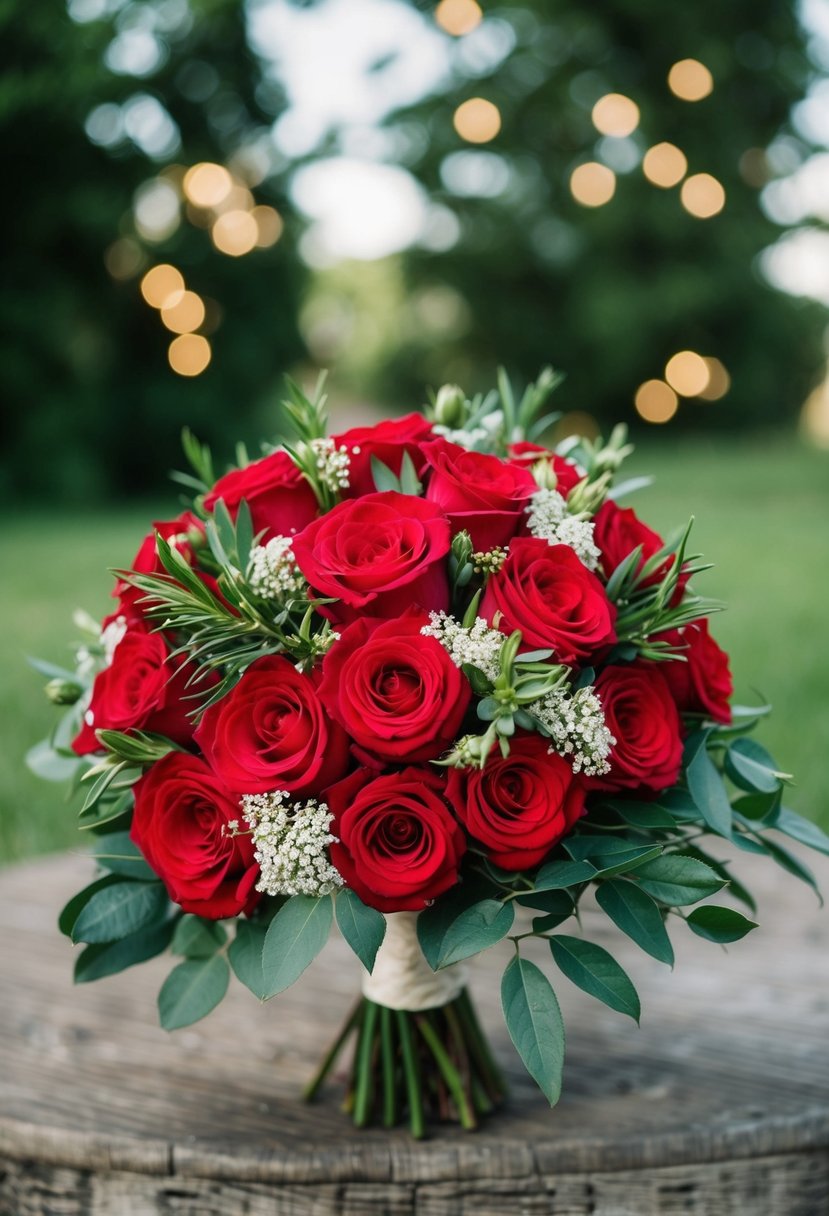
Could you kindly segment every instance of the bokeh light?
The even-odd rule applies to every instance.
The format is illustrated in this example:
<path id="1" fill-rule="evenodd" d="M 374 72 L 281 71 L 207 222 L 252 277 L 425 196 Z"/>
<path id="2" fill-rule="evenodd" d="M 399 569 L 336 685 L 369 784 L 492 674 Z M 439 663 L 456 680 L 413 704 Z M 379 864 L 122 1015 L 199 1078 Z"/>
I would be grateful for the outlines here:
<path id="1" fill-rule="evenodd" d="M 212 227 L 211 234 L 214 245 L 221 252 L 229 256 L 239 257 L 249 252 L 256 246 L 259 236 L 259 230 L 256 220 L 250 212 L 239 210 L 225 212 L 218 217 Z"/>
<path id="2" fill-rule="evenodd" d="M 121 281 L 129 279 L 136 275 L 145 263 L 145 256 L 141 247 L 138 242 L 128 237 L 123 237 L 113 242 L 106 250 L 104 256 L 105 266 L 112 278 Z"/>
<path id="3" fill-rule="evenodd" d="M 636 392 L 634 402 L 637 412 L 643 420 L 653 424 L 663 424 L 667 422 L 676 414 L 679 402 L 676 394 L 671 387 L 662 380 L 653 379 L 647 381 L 640 385 Z"/>
<path id="4" fill-rule="evenodd" d="M 180 222 L 180 201 L 178 193 L 174 185 L 162 177 L 156 177 L 140 185 L 135 193 L 133 211 L 136 230 L 146 241 L 157 242 L 165 240 L 175 232 Z"/>
<path id="5" fill-rule="evenodd" d="M 592 120 L 597 130 L 605 136 L 622 137 L 629 136 L 638 127 L 640 116 L 639 108 L 634 101 L 622 94 L 612 93 L 601 97 L 592 108 Z"/>
<path id="6" fill-rule="evenodd" d="M 679 99 L 691 102 L 701 101 L 712 92 L 714 85 L 713 77 L 709 69 L 697 59 L 687 58 L 673 64 L 668 75 L 668 87 Z"/>
<path id="7" fill-rule="evenodd" d="M 497 136 L 501 128 L 501 116 L 497 106 L 484 98 L 472 98 L 462 103 L 455 111 L 453 120 L 456 131 L 465 141 L 478 144 L 489 142 Z"/>
<path id="8" fill-rule="evenodd" d="M 642 166 L 645 177 L 654 185 L 664 189 L 677 185 L 687 173 L 687 160 L 683 152 L 670 142 L 662 142 L 649 148 L 643 159 Z"/>
<path id="9" fill-rule="evenodd" d="M 476 0 L 441 0 L 435 12 L 435 19 L 438 25 L 446 32 L 454 36 L 459 37 L 469 33 L 479 25 L 483 16 L 482 10 Z"/>
<path id="10" fill-rule="evenodd" d="M 151 307 L 159 309 L 170 306 L 184 293 L 185 287 L 184 278 L 178 269 L 168 264 L 160 264 L 148 270 L 142 279 L 140 287 L 142 296 Z"/>
<path id="11" fill-rule="evenodd" d="M 680 195 L 681 203 L 694 218 L 705 219 L 715 216 L 723 209 L 726 199 L 724 187 L 715 177 L 706 173 L 691 175 L 683 182 Z"/>
<path id="12" fill-rule="evenodd" d="M 227 196 L 233 187 L 233 178 L 225 167 L 215 163 L 203 162 L 191 167 L 186 173 L 183 180 L 183 190 L 188 201 L 198 207 L 207 208 L 218 206 Z"/>
<path id="13" fill-rule="evenodd" d="M 577 167 L 570 176 L 570 190 L 575 200 L 583 206 L 596 207 L 606 204 L 615 194 L 616 176 L 610 168 L 597 162 L 587 162 Z"/>
<path id="14" fill-rule="evenodd" d="M 177 374 L 188 377 L 196 376 L 202 373 L 210 363 L 211 357 L 211 345 L 205 337 L 195 334 L 182 334 L 172 341 L 168 350 L 168 358 L 170 366 Z"/>
<path id="15" fill-rule="evenodd" d="M 700 399 L 707 401 L 718 401 L 727 394 L 731 386 L 731 378 L 726 368 L 719 359 L 710 356 L 705 358 L 709 374 L 709 380 L 706 388 L 697 394 Z"/>
<path id="16" fill-rule="evenodd" d="M 707 361 L 699 354 L 690 350 L 683 350 L 672 356 L 668 361 L 665 368 L 665 380 L 680 396 L 689 397 L 699 396 L 708 386 L 710 381 L 710 371 Z"/>
<path id="17" fill-rule="evenodd" d="M 250 213 L 256 224 L 258 234 L 256 244 L 258 248 L 266 248 L 275 244 L 282 234 L 284 225 L 281 217 L 275 208 L 265 205 L 254 206 Z"/>
<path id="18" fill-rule="evenodd" d="M 176 296 L 173 302 L 161 308 L 161 322 L 171 331 L 178 334 L 186 334 L 191 333 L 199 328 L 204 320 L 205 314 L 204 304 L 200 296 L 192 291 L 184 291 Z"/>

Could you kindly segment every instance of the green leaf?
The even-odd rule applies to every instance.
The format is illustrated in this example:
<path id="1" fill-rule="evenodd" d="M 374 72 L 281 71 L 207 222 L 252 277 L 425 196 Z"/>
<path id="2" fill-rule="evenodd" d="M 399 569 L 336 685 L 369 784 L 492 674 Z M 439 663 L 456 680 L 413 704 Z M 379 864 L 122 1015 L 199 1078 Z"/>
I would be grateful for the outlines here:
<path id="1" fill-rule="evenodd" d="M 736 786 L 749 792 L 773 793 L 780 789 L 781 781 L 774 760 L 764 747 L 753 739 L 739 736 L 726 750 L 724 763 L 727 774 Z"/>
<path id="2" fill-rule="evenodd" d="M 581 883 L 589 881 L 596 875 L 596 868 L 588 861 L 568 860 L 549 862 L 540 869 L 535 879 L 534 888 L 538 892 L 563 889 Z"/>
<path id="3" fill-rule="evenodd" d="M 208 958 L 188 960 L 176 966 L 164 982 L 158 996 L 158 1006 L 161 1024 L 164 1029 L 171 1030 L 189 1025 L 199 1020 L 212 1011 L 225 995 L 229 981 L 230 970 L 226 959 L 219 953 Z"/>
<path id="4" fill-rule="evenodd" d="M 709 731 L 699 732 L 700 738 L 686 767 L 686 778 L 690 794 L 703 820 L 712 831 L 727 838 L 731 837 L 733 829 L 732 808 L 721 776 L 705 747 Z"/>
<path id="5" fill-rule="evenodd" d="M 564 841 L 564 847 L 575 860 L 588 860 L 594 867 L 596 872 L 594 877 L 607 876 L 635 869 L 647 861 L 658 857 L 664 847 L 659 844 L 640 844 L 616 835 L 606 836 L 584 834 L 572 836 Z"/>
<path id="6" fill-rule="evenodd" d="M 236 935 L 228 950 L 228 956 L 235 975 L 251 992 L 261 1000 L 265 999 L 267 994 L 265 985 L 262 962 L 267 926 L 259 923 L 246 920 L 238 920 L 236 928 Z"/>
<path id="7" fill-rule="evenodd" d="M 295 982 L 324 946 L 329 934 L 333 917 L 332 898 L 328 896 L 317 899 L 297 894 L 287 901 L 279 911 L 268 928 L 262 960 L 266 998 L 274 996 Z"/>
<path id="8" fill-rule="evenodd" d="M 541 1089 L 551 1106 L 555 1105 L 560 1096 L 565 1042 L 564 1026 L 558 1002 L 552 987 L 538 967 L 516 955 L 507 966 L 501 982 L 501 1001 L 508 1032 L 528 1072 Z"/>
<path id="9" fill-rule="evenodd" d="M 401 492 L 401 484 L 399 479 L 390 468 L 372 454 L 370 462 L 372 476 L 376 490 L 380 492 L 392 491 Z"/>
<path id="10" fill-rule="evenodd" d="M 637 870 L 636 876 L 642 889 L 658 901 L 669 906 L 679 906 L 693 903 L 722 889 L 727 883 L 708 866 L 694 857 L 669 854 L 648 862 Z"/>
<path id="11" fill-rule="evenodd" d="M 813 889 L 822 905 L 823 899 L 815 878 L 810 869 L 795 856 L 780 844 L 770 839 L 766 836 L 763 840 L 766 850 L 782 868 L 808 885 Z"/>
<path id="12" fill-rule="evenodd" d="M 173 932 L 175 921 L 171 919 L 160 924 L 149 926 L 117 941 L 86 946 L 77 957 L 74 970 L 74 982 L 79 983 L 89 982 L 118 973 L 131 966 L 157 956 L 169 945 Z"/>
<path id="13" fill-rule="evenodd" d="M 342 888 L 337 894 L 334 901 L 335 914 L 338 926 L 344 938 L 368 972 L 372 972 L 378 950 L 384 938 L 386 930 L 386 919 L 380 912 L 366 906 L 355 892 L 349 888 Z"/>
<path id="14" fill-rule="evenodd" d="M 128 831 L 110 832 L 98 840 L 94 848 L 94 855 L 98 864 L 113 874 L 141 881 L 158 881 L 158 877 L 147 863 L 137 846 L 131 839 Z"/>
<path id="15" fill-rule="evenodd" d="M 722 944 L 733 942 L 741 939 L 757 926 L 757 922 L 750 920 L 734 909 L 716 905 L 705 905 L 693 910 L 687 918 L 687 923 L 694 933 L 707 940 Z"/>
<path id="16" fill-rule="evenodd" d="M 423 487 L 419 479 L 412 459 L 408 451 L 404 450 L 401 462 L 401 468 L 399 481 L 401 490 L 404 494 L 419 496 L 422 492 Z"/>
<path id="17" fill-rule="evenodd" d="M 81 762 L 79 757 L 70 758 L 63 756 L 54 749 L 49 740 L 42 740 L 27 751 L 25 758 L 26 765 L 33 774 L 42 779 L 53 782 L 61 782 L 71 779 L 78 769 Z"/>
<path id="18" fill-rule="evenodd" d="M 111 942 L 127 936 L 146 926 L 162 919 L 167 909 L 168 899 L 164 886 L 160 883 L 124 881 L 103 888 L 94 893 L 80 912 L 72 928 L 71 937 L 74 942 L 94 943 Z"/>
<path id="19" fill-rule="evenodd" d="M 777 830 L 819 852 L 829 855 L 829 838 L 816 823 L 801 816 L 788 808 L 782 808 L 778 817 L 773 825 Z"/>
<path id="20" fill-rule="evenodd" d="M 506 936 L 513 924 L 514 908 L 511 902 L 506 904 L 494 899 L 485 899 L 454 913 L 451 909 L 448 914 L 440 907 L 440 901 L 420 914 L 417 923 L 418 938 L 425 957 L 434 971 L 467 958 L 495 944 Z"/>
<path id="21" fill-rule="evenodd" d="M 597 903 L 616 926 L 647 953 L 659 961 L 671 966 L 674 962 L 674 952 L 659 909 L 654 900 L 634 883 L 623 878 L 602 882 L 596 893 Z"/>
<path id="22" fill-rule="evenodd" d="M 114 875 L 109 874 L 98 879 L 76 894 L 66 903 L 59 915 L 58 924 L 61 933 L 71 938 L 74 926 L 82 910 L 97 892 L 113 885 L 120 880 Z"/>
<path id="23" fill-rule="evenodd" d="M 558 935 L 549 939 L 553 957 L 560 970 L 577 986 L 615 1010 L 631 1017 L 638 1023 L 641 1011 L 638 995 L 626 972 L 606 950 L 592 942 L 566 935 Z"/>
<path id="24" fill-rule="evenodd" d="M 559 924 L 574 913 L 574 903 L 569 894 L 564 890 L 551 890 L 539 892 L 528 892 L 517 897 L 515 901 L 521 906 L 539 910 L 545 913 L 548 918 L 556 918 Z"/>
<path id="25" fill-rule="evenodd" d="M 780 813 L 782 794 L 782 786 L 775 791 L 771 793 L 757 793 L 745 794 L 735 800 L 733 807 L 734 813 L 745 819 L 761 823 L 764 826 L 775 826 Z"/>
<path id="26" fill-rule="evenodd" d="M 605 800 L 601 805 L 613 811 L 625 822 L 637 828 L 648 830 L 672 828 L 676 825 L 676 818 L 664 807 L 656 803 L 618 798 Z"/>
<path id="27" fill-rule="evenodd" d="M 202 918 L 196 915 L 186 914 L 178 923 L 172 943 L 172 953 L 190 958 L 205 958 L 211 956 L 221 949 L 227 939 L 227 933 L 219 922 Z"/>

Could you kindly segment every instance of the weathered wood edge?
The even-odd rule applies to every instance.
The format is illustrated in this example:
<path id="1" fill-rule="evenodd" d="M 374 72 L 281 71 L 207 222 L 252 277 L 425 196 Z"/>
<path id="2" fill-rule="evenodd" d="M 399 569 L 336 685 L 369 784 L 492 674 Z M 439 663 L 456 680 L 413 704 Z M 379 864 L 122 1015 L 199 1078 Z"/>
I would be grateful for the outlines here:
<path id="1" fill-rule="evenodd" d="M 337 1182 L 395 1183 L 522 1178 L 561 1173 L 574 1174 L 691 1165 L 829 1149 L 829 1109 L 816 1108 L 797 1116 L 756 1119 L 726 1128 L 690 1127 L 674 1133 L 607 1140 L 539 1140 L 529 1143 L 508 1140 L 442 1143 L 438 1137 L 422 1144 L 389 1143 L 374 1134 L 361 1145 L 348 1145 L 329 1152 L 284 1152 L 252 1151 L 244 1158 L 223 1152 L 220 1145 L 178 1146 L 166 1141 L 94 1134 L 32 1124 L 0 1117 L 0 1158 L 63 1167 L 240 1182 L 290 1183 Z"/>

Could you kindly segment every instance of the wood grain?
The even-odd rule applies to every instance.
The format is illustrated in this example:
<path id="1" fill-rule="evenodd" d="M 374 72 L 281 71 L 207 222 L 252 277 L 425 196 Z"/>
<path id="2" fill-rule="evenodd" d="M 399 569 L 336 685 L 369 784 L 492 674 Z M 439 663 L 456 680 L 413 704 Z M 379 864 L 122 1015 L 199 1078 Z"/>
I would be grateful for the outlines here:
<path id="1" fill-rule="evenodd" d="M 156 1025 L 155 996 L 171 961 L 162 959 L 92 985 L 71 984 L 72 951 L 53 924 L 62 902 L 92 874 L 88 859 L 70 856 L 41 860 L 0 872 L 0 1215 L 5 1216 L 154 1216 L 158 1213 L 192 1216 L 487 1216 L 509 1212 L 609 1216 L 829 1216 L 829 919 L 808 889 L 757 858 L 739 856 L 739 872 L 760 898 L 761 929 L 726 952 L 676 927 L 677 964 L 673 974 L 628 944 L 597 911 L 586 911 L 586 932 L 612 949 L 637 984 L 644 1005 L 641 1031 L 561 980 L 557 984 L 569 1037 L 563 1099 L 553 1112 L 522 1072 L 506 1035 L 498 1006 L 498 984 L 508 949 L 491 951 L 472 966 L 472 991 L 512 1087 L 511 1105 L 472 1137 L 451 1127 L 419 1145 L 404 1132 L 355 1131 L 338 1109 L 336 1082 L 309 1108 L 298 1093 L 359 989 L 356 961 L 338 938 L 292 990 L 263 1006 L 237 984 L 209 1020 L 169 1036 Z M 828 892 L 829 866 L 809 859 Z M 536 959 L 553 974 L 539 945 Z"/>

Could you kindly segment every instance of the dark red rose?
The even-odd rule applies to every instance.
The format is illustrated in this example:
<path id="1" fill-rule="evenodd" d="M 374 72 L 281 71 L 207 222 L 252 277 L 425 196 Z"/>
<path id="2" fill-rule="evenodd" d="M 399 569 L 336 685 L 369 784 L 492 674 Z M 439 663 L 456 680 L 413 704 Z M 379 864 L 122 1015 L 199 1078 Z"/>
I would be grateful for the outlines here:
<path id="1" fill-rule="evenodd" d="M 499 572 L 489 578 L 481 607 L 481 615 L 491 623 L 499 612 L 498 628 L 507 635 L 517 629 L 523 633 L 523 649 L 552 648 L 556 661 L 567 664 L 576 663 L 615 641 L 615 607 L 611 604 L 599 579 L 586 568 L 571 548 L 565 545 L 549 545 L 544 539 L 518 538 L 512 542 L 507 559 Z"/>
<path id="2" fill-rule="evenodd" d="M 642 554 L 637 569 L 641 569 L 646 562 L 663 547 L 664 542 L 661 536 L 646 525 L 631 508 L 621 509 L 613 501 L 607 500 L 594 517 L 594 540 L 601 552 L 600 565 L 605 577 L 609 578 L 617 567 L 641 544 Z M 673 558 L 668 558 L 643 582 L 645 586 L 659 583 L 670 568 Z M 679 602 L 689 577 L 681 574 L 673 602 Z"/>
<path id="3" fill-rule="evenodd" d="M 232 917 L 251 910 L 259 899 L 254 887 L 259 872 L 250 835 L 231 835 L 227 830 L 228 822 L 241 818 L 238 800 L 201 758 L 174 751 L 155 763 L 135 786 L 135 807 L 130 836 L 169 891 L 170 898 L 186 911 L 210 919 Z"/>
<path id="4" fill-rule="evenodd" d="M 192 740 L 193 726 L 187 715 L 194 705 L 185 699 L 189 691 L 186 686 L 191 670 L 178 659 L 171 658 L 165 641 L 161 634 L 146 631 L 140 621 L 129 621 L 127 631 L 114 648 L 111 664 L 97 675 L 94 682 L 90 704 L 84 716 L 84 724 L 71 746 L 79 756 L 101 749 L 94 732 L 101 729 L 125 731 L 139 729 L 161 734 L 184 746 Z"/>
<path id="5" fill-rule="evenodd" d="M 703 618 L 680 629 L 659 635 L 659 640 L 667 640 L 684 655 L 684 660 L 659 662 L 659 671 L 664 675 L 676 703 L 681 712 L 703 713 L 717 722 L 730 723 L 732 718 L 729 702 L 733 689 L 728 656 L 719 646 L 710 634 L 708 620 Z"/>
<path id="6" fill-rule="evenodd" d="M 277 451 L 242 468 L 233 470 L 218 480 L 205 498 L 205 508 L 212 512 L 218 500 L 222 500 L 234 519 L 243 498 L 250 508 L 254 532 L 265 531 L 264 541 L 275 535 L 292 535 L 304 527 L 318 514 L 318 504 L 312 488 L 285 451 Z"/>
<path id="7" fill-rule="evenodd" d="M 588 784 L 605 790 L 640 789 L 659 791 L 674 784 L 679 774 L 683 750 L 680 718 L 667 682 L 656 664 L 637 661 L 633 664 L 607 667 L 598 677 L 595 687 L 601 701 L 607 726 L 617 741 L 609 754 L 610 772 L 602 777 L 588 778 Z"/>
<path id="8" fill-rule="evenodd" d="M 130 568 L 135 573 L 159 575 L 167 575 L 157 553 L 156 533 L 169 543 L 191 566 L 195 566 L 196 556 L 192 541 L 198 533 L 204 534 L 204 525 L 192 512 L 184 512 L 174 520 L 153 522 L 152 529 L 143 539 Z M 141 602 L 147 594 L 119 577 L 112 594 L 120 600 L 121 609 L 129 615 L 143 616 L 147 606 Z M 214 577 L 197 569 L 198 576 L 212 592 L 222 598 Z"/>
<path id="9" fill-rule="evenodd" d="M 449 523 L 438 507 L 422 499 L 389 491 L 343 502 L 305 528 L 292 542 L 296 561 L 315 593 L 325 597 L 333 596 L 342 602 L 326 605 L 322 611 L 333 620 L 345 623 L 365 614 L 387 618 L 400 616 L 409 606 L 418 606 L 427 611 L 448 608 L 448 588 L 445 560 L 451 541 Z"/>
<path id="10" fill-rule="evenodd" d="M 446 805 L 444 778 L 428 768 L 411 767 L 379 777 L 362 768 L 326 791 L 326 799 L 334 817 L 330 832 L 339 839 L 331 845 L 331 860 L 343 878 L 364 903 L 383 912 L 420 910 L 458 881 L 458 866 L 466 848 L 463 832 Z"/>
<path id="11" fill-rule="evenodd" d="M 324 706 L 352 738 L 352 752 L 365 763 L 382 767 L 383 762 L 401 763 L 426 760 L 439 756 L 455 739 L 471 697 L 470 685 L 438 641 L 419 632 L 429 618 L 419 613 L 384 622 L 362 619 L 347 627 L 325 657 L 319 695 Z"/>
<path id="12" fill-rule="evenodd" d="M 409 454 L 418 477 L 422 476 L 425 460 L 421 449 L 423 443 L 433 436 L 431 425 L 421 414 L 411 413 L 398 419 L 383 421 L 373 426 L 356 427 L 333 437 L 338 448 L 343 445 L 350 451 L 349 488 L 343 491 L 343 497 L 351 498 L 376 492 L 371 463 L 372 455 L 399 476 L 404 452 Z"/>
<path id="13" fill-rule="evenodd" d="M 343 775 L 348 765 L 347 740 L 339 725 L 328 717 L 319 699 L 313 677 L 299 673 L 289 661 L 279 655 L 256 660 L 228 694 L 205 711 L 194 737 L 212 768 L 233 792 L 253 794 L 281 790 L 300 796 L 314 795 Z"/>
<path id="14" fill-rule="evenodd" d="M 428 480 L 426 498 L 440 507 L 448 517 L 454 533 L 464 530 L 469 531 L 475 551 L 485 551 L 507 544 L 517 531 L 530 498 L 538 488 L 530 470 L 494 456 L 466 450 L 443 439 L 437 439 L 424 446 L 424 454 L 432 471 Z"/>
<path id="15" fill-rule="evenodd" d="M 585 478 L 586 473 L 572 462 L 552 451 L 532 442 L 523 441 L 507 446 L 510 461 L 530 470 L 539 461 L 543 460 L 549 465 L 556 478 L 556 489 L 565 499 L 574 487 Z"/>
<path id="16" fill-rule="evenodd" d="M 520 870 L 537 866 L 552 848 L 573 826 L 583 812 L 585 793 L 584 785 L 574 778 L 570 765 L 560 756 L 549 752 L 549 741 L 536 734 L 517 735 L 511 742 L 509 754 L 505 759 L 498 748 L 493 749 L 484 769 L 449 769 L 447 787 L 449 799 L 471 836 L 485 847 L 488 856 L 494 863 L 507 869 Z"/>

